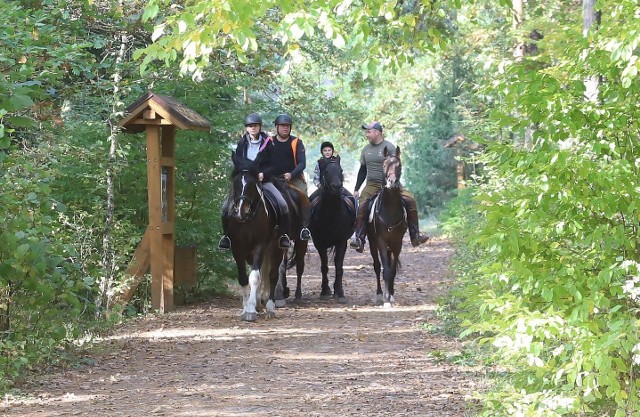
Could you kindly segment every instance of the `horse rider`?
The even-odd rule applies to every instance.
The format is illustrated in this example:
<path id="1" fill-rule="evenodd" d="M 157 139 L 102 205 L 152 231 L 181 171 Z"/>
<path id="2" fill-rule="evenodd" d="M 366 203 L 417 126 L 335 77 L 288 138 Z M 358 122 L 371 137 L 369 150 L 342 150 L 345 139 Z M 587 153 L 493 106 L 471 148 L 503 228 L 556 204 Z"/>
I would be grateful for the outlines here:
<path id="1" fill-rule="evenodd" d="M 251 160 L 255 161 L 268 140 L 268 135 L 262 131 L 262 119 L 260 115 L 256 113 L 250 113 L 245 118 L 245 132 L 239 140 L 236 149 L 236 154 Z M 277 202 L 276 231 L 288 231 L 290 224 L 289 209 L 285 200 L 282 195 L 272 183 L 262 183 L 262 189 L 267 195 L 267 200 Z M 231 199 L 229 196 L 223 205 L 222 225 L 224 234 L 220 240 L 218 247 L 221 249 L 229 249 L 231 246 L 231 241 L 227 234 L 228 222 L 227 212 L 231 206 Z M 289 248 L 291 244 L 289 236 L 284 232 L 279 239 L 279 244 L 280 248 Z"/>
<path id="2" fill-rule="evenodd" d="M 310 202 L 314 205 L 314 200 L 320 196 L 323 180 L 320 166 L 320 162 L 323 160 L 334 161 L 339 160 L 339 156 L 336 155 L 334 145 L 328 141 L 324 141 L 320 146 L 321 156 L 316 163 L 314 170 L 313 182 L 317 189 L 313 192 L 309 198 Z M 353 195 L 343 187 L 341 191 L 343 196 L 347 197 L 351 200 L 351 204 L 354 205 Z"/>
<path id="3" fill-rule="evenodd" d="M 268 142 L 263 151 L 265 164 L 264 169 L 259 175 L 259 180 L 273 178 L 284 181 L 276 181 L 277 186 L 283 194 L 288 191 L 284 185 L 287 184 L 296 190 L 298 196 L 297 200 L 301 214 L 302 228 L 300 234 L 300 240 L 308 240 L 312 237 L 308 228 L 310 217 L 310 206 L 307 191 L 307 185 L 303 175 L 306 164 L 306 158 L 304 145 L 301 139 L 291 134 L 292 120 L 288 114 L 279 114 L 274 121 L 276 132 L 274 136 L 268 138 Z"/>
<path id="4" fill-rule="evenodd" d="M 360 158 L 360 166 L 355 187 L 354 197 L 359 199 L 359 206 L 356 219 L 355 236 L 350 242 L 350 246 L 355 248 L 357 252 L 363 252 L 366 235 L 366 228 L 367 202 L 381 190 L 385 182 L 385 177 L 383 169 L 384 156 L 383 151 L 386 146 L 390 154 L 395 154 L 396 146 L 383 138 L 383 127 L 379 122 L 375 121 L 367 125 L 362 125 L 369 142 L 362 150 Z M 411 244 L 415 247 L 429 240 L 429 237 L 419 231 L 418 211 L 415 199 L 411 193 L 402 188 L 401 193 L 406 212 Z M 366 184 L 360 195 L 358 191 L 366 178 Z"/>

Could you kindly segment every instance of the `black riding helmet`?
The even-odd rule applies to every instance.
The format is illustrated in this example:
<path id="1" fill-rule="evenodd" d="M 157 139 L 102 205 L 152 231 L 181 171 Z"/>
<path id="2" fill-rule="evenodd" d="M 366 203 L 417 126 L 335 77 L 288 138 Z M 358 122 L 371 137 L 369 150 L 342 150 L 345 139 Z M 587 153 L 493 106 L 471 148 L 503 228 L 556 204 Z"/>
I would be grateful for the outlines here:
<path id="1" fill-rule="evenodd" d="M 326 141 L 322 143 L 320 147 L 320 149 L 321 153 L 323 149 L 327 147 L 331 148 L 333 152 L 334 151 L 335 151 L 334 147 L 332 143 L 328 141 Z"/>
<path id="2" fill-rule="evenodd" d="M 260 115 L 256 113 L 249 113 L 245 118 L 245 126 L 247 126 L 253 124 L 257 124 L 261 125 L 263 124 L 262 119 Z"/>
<path id="3" fill-rule="evenodd" d="M 274 121 L 274 125 L 293 125 L 291 117 L 287 114 L 279 114 Z"/>

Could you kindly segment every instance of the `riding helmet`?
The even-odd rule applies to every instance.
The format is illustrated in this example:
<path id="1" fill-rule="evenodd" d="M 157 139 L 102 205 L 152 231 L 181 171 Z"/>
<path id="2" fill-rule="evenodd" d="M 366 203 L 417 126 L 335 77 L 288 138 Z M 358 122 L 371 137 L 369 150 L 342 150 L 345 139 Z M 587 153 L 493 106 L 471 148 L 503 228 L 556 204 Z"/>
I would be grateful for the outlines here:
<path id="1" fill-rule="evenodd" d="M 256 113 L 249 113 L 245 118 L 245 126 L 247 126 L 253 124 L 257 124 L 262 125 L 262 119 L 260 115 Z"/>
<path id="2" fill-rule="evenodd" d="M 293 125 L 291 117 L 287 114 L 279 114 L 274 121 L 274 125 Z"/>
<path id="3" fill-rule="evenodd" d="M 334 147 L 332 143 L 328 141 L 326 141 L 322 143 L 320 147 L 320 149 L 321 153 L 323 149 L 327 147 L 331 148 L 333 152 L 334 151 L 335 151 Z"/>

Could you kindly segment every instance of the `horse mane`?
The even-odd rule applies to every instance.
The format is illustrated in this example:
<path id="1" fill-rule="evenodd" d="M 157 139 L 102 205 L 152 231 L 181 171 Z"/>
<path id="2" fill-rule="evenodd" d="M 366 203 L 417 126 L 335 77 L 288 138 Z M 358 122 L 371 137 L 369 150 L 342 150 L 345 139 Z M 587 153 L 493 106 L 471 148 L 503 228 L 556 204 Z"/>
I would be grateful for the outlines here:
<path id="1" fill-rule="evenodd" d="M 242 155 L 235 152 L 232 152 L 233 169 L 232 173 L 232 177 L 233 177 L 242 172 L 247 172 L 253 176 L 257 177 L 258 173 L 259 156 L 255 161 L 247 158 Z"/>

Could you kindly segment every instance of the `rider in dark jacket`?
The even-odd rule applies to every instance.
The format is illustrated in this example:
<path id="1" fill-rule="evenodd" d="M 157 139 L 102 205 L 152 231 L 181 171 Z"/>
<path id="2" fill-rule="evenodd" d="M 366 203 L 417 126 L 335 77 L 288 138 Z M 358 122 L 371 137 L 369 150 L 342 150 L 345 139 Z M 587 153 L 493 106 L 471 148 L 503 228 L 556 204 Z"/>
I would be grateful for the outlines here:
<path id="1" fill-rule="evenodd" d="M 254 112 L 245 117 L 245 132 L 238 142 L 236 149 L 236 154 L 251 160 L 255 161 L 264 148 L 268 139 L 268 135 L 261 130 L 262 126 L 262 120 L 260 116 Z M 271 197 L 269 201 L 277 201 L 278 207 L 277 223 L 276 227 L 280 232 L 284 232 L 279 239 L 279 246 L 284 249 L 290 247 L 290 238 L 286 233 L 289 229 L 290 223 L 288 206 L 282 195 L 272 183 L 263 183 L 263 191 Z M 220 240 L 218 245 L 220 249 L 229 249 L 231 246 L 231 242 L 227 234 L 228 221 L 227 214 L 232 202 L 228 197 L 223 205 L 222 214 L 222 222 L 224 235 Z"/>
<path id="2" fill-rule="evenodd" d="M 284 184 L 288 183 L 298 190 L 298 203 L 301 213 L 302 228 L 300 234 L 300 240 L 308 240 L 312 237 L 308 228 L 310 217 L 310 207 L 306 182 L 303 175 L 306 164 L 305 148 L 301 140 L 297 137 L 291 134 L 292 120 L 288 114 L 281 114 L 275 118 L 276 135 L 272 136 L 264 151 L 265 168 L 263 172 L 265 181 L 276 180 L 277 187 L 281 192 L 286 193 Z"/>

